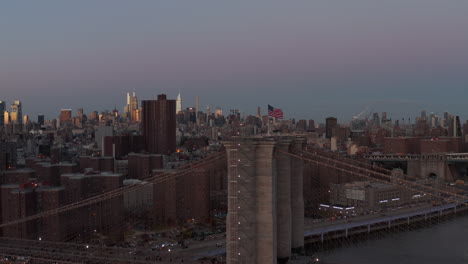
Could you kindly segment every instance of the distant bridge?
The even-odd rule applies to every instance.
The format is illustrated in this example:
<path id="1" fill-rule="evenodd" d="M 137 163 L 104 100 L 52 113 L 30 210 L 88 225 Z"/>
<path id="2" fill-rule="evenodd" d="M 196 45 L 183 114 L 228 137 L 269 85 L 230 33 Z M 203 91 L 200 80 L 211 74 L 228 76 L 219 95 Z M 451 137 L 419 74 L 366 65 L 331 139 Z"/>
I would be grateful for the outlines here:
<path id="1" fill-rule="evenodd" d="M 444 160 L 450 162 L 468 162 L 468 153 L 451 153 L 447 154 L 446 153 L 442 154 L 406 154 L 402 155 L 398 154 L 374 154 L 364 155 L 365 158 L 371 161 L 390 162 L 392 161 L 397 162 L 415 160 L 423 161 L 426 160 Z"/>

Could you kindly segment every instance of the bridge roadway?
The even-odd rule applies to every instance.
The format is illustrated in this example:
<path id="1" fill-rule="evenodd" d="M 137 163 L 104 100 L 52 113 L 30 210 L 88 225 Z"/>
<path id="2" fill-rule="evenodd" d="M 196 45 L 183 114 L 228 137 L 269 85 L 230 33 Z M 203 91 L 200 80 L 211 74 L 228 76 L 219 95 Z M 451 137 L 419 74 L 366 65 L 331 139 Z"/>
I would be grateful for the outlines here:
<path id="1" fill-rule="evenodd" d="M 402 161 L 417 160 L 421 160 L 425 158 L 430 160 L 431 159 L 435 159 L 439 160 L 442 157 L 445 161 L 452 162 L 464 162 L 462 163 L 468 162 L 468 153 L 448 153 L 444 154 L 421 155 L 415 154 L 374 154 L 364 155 L 364 158 L 371 161 Z"/>
<path id="2" fill-rule="evenodd" d="M 453 209 L 453 213 L 457 211 L 456 207 L 460 205 L 460 203 L 453 203 L 438 206 L 434 206 L 410 210 L 403 213 L 399 210 L 386 212 L 378 215 L 368 216 L 368 215 L 350 219 L 344 222 L 338 223 L 320 224 L 310 224 L 306 226 L 304 235 L 307 239 L 308 237 L 321 236 L 322 241 L 327 233 L 343 231 L 345 236 L 349 230 L 356 228 L 366 228 L 368 232 L 372 231 L 371 225 L 386 223 L 390 228 L 392 223 L 401 220 L 411 221 L 411 217 L 425 217 L 434 213 L 439 212 L 439 214 L 448 210 Z M 463 203 L 468 202 L 466 199 Z M 460 210 L 466 210 L 466 208 Z"/>

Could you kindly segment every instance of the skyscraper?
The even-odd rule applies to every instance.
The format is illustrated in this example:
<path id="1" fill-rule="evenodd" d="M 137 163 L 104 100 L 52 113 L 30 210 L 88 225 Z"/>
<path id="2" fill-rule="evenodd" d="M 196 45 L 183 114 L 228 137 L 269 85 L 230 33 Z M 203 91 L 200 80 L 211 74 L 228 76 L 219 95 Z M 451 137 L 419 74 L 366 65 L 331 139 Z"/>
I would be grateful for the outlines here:
<path id="1" fill-rule="evenodd" d="M 98 112 L 96 111 L 92 111 L 89 115 L 89 120 L 96 121 L 98 120 Z"/>
<path id="2" fill-rule="evenodd" d="M 10 124 L 11 120 L 10 122 L 11 119 L 10 118 L 10 113 L 8 111 L 4 111 L 4 125 L 6 125 Z"/>
<path id="3" fill-rule="evenodd" d="M 223 112 L 221 108 L 217 107 L 215 110 L 215 118 L 219 118 L 223 117 Z"/>
<path id="4" fill-rule="evenodd" d="M 383 126 L 387 121 L 387 113 L 386 112 L 382 112 L 382 117 L 381 118 L 382 122 L 381 122 Z"/>
<path id="5" fill-rule="evenodd" d="M 176 148 L 176 100 L 167 100 L 167 96 L 164 94 L 158 95 L 158 100 L 142 100 L 142 127 L 146 148 L 149 153 L 156 154 L 169 154 L 175 152 Z"/>
<path id="6" fill-rule="evenodd" d="M 45 119 L 43 114 L 39 114 L 38 117 L 38 124 L 41 126 L 45 125 L 44 124 L 44 119 Z"/>
<path id="7" fill-rule="evenodd" d="M 315 121 L 313 120 L 309 120 L 308 129 L 308 130 L 312 131 L 315 131 Z"/>
<path id="8" fill-rule="evenodd" d="M 199 106 L 199 96 L 196 96 L 196 102 L 195 111 L 196 119 L 196 123 L 199 124 L 199 109 L 200 111 Z"/>
<path id="9" fill-rule="evenodd" d="M 0 101 L 0 128 L 2 128 L 3 127 L 5 123 L 4 124 L 5 115 L 6 105 L 4 101 Z"/>
<path id="10" fill-rule="evenodd" d="M 182 111 L 182 100 L 180 92 L 179 91 L 176 101 L 176 114 Z"/>
<path id="11" fill-rule="evenodd" d="M 83 108 L 79 108 L 78 110 L 77 108 L 77 116 L 80 120 L 81 122 L 83 119 L 84 114 L 84 110 Z"/>
<path id="12" fill-rule="evenodd" d="M 427 114 L 426 110 L 422 110 L 421 113 L 421 117 L 423 120 L 427 120 L 427 116 L 426 112 Z"/>
<path id="13" fill-rule="evenodd" d="M 207 105 L 206 110 L 206 122 L 209 123 L 210 118 L 211 114 L 211 110 L 210 105 Z"/>
<path id="14" fill-rule="evenodd" d="M 72 120 L 72 110 L 70 109 L 61 109 L 60 116 L 60 126 L 65 126 L 66 124 L 70 124 Z"/>
<path id="15" fill-rule="evenodd" d="M 130 93 L 127 93 L 126 104 L 124 111 L 125 116 L 127 117 L 130 122 L 135 123 L 140 121 L 140 110 L 138 104 L 138 99 L 135 92 L 134 91 L 132 96 Z"/>
<path id="16" fill-rule="evenodd" d="M 22 112 L 22 106 L 20 101 L 18 100 L 17 100 L 11 105 L 11 109 L 10 118 L 12 123 L 15 124 L 22 124 L 23 119 Z"/>
<path id="17" fill-rule="evenodd" d="M 138 100 L 135 92 L 133 92 L 133 96 L 131 97 L 130 108 L 129 107 L 130 111 L 131 120 L 134 124 L 135 123 L 140 121 L 140 116 L 138 104 Z"/>
<path id="18" fill-rule="evenodd" d="M 380 126 L 380 121 L 379 114 L 377 113 L 373 113 L 373 126 L 377 128 L 381 127 Z"/>
<path id="19" fill-rule="evenodd" d="M 327 118 L 326 119 L 326 138 L 331 138 L 333 135 L 333 130 L 337 125 L 337 118 L 333 117 L 329 117 Z"/>

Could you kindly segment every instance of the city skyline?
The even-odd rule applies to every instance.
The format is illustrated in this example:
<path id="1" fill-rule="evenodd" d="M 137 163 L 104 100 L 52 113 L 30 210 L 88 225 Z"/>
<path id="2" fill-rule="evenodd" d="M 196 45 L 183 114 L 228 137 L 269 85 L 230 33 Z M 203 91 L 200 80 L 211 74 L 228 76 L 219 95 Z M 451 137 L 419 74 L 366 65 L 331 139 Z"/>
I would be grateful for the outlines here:
<path id="1" fill-rule="evenodd" d="M 331 115 L 345 120 L 369 106 L 376 112 L 388 111 L 391 116 L 408 117 L 404 114 L 426 109 L 440 114 L 446 111 L 457 113 L 464 119 L 467 80 L 468 58 L 465 48 L 468 44 L 466 8 L 468 3 L 412 0 L 383 3 L 361 0 L 353 3 L 314 3 L 307 1 L 293 4 L 271 1 L 246 5 L 239 3 L 187 3 L 183 6 L 169 2 L 131 4 L 112 0 L 111 10 L 108 1 L 99 2 L 61 3 L 50 1 L 38 3 L 5 3 L 0 13 L 4 43 L 0 48 L 0 73 L 1 101 L 22 100 L 25 113 L 32 117 L 42 112 L 49 120 L 61 108 L 84 108 L 89 110 L 120 109 L 125 103 L 121 95 L 136 88 L 140 97 L 150 99 L 152 95 L 163 93 L 174 99 L 180 90 L 188 104 L 198 95 L 201 99 L 201 105 L 221 106 L 227 109 L 238 108 L 254 114 L 257 106 L 273 105 L 284 109 L 286 117 L 321 119 Z"/>
<path id="2" fill-rule="evenodd" d="M 296 115 L 287 108 L 285 110 L 285 120 L 290 119 L 301 120 L 299 119 L 314 120 L 319 123 L 325 123 L 325 119 L 329 117 L 337 117 L 340 124 L 346 124 L 354 119 L 352 118 L 361 114 L 371 120 L 374 113 L 381 115 L 385 111 L 391 120 L 408 120 L 408 117 L 414 123 L 416 117 L 420 117 L 421 111 L 425 111 L 428 114 L 432 113 L 441 118 L 443 117 L 445 112 L 458 116 L 463 120 L 467 120 L 468 115 L 463 112 L 458 113 L 450 110 L 435 111 L 433 108 L 418 108 L 418 104 L 414 105 L 411 112 L 401 111 L 395 108 L 385 108 L 384 105 L 410 104 L 413 102 L 402 100 L 389 101 L 382 100 L 376 101 L 371 104 L 363 105 L 361 109 L 354 109 L 346 113 L 340 113 L 336 111 L 331 111 L 329 115 L 324 112 L 316 112 L 309 115 Z M 70 108 L 74 116 L 79 109 L 84 109 L 84 114 L 88 114 L 94 111 L 101 112 L 110 112 L 116 109 L 122 114 L 126 112 L 125 95 L 119 100 L 125 103 L 119 104 L 113 103 L 114 107 L 103 108 L 102 105 L 95 108 L 88 108 L 78 103 L 72 103 L 77 107 L 70 107 L 70 104 L 57 109 L 53 109 L 49 111 L 36 111 L 32 114 L 25 109 L 31 109 L 21 100 L 13 100 L 11 101 L 3 99 L 6 111 L 11 112 L 10 106 L 16 101 L 22 102 L 23 115 L 28 115 L 32 121 L 37 121 L 37 116 L 41 115 L 47 120 L 60 119 L 62 108 Z M 258 107 L 260 108 L 262 115 L 267 115 L 267 105 L 263 106 L 249 106 L 247 110 L 240 108 L 233 104 L 229 107 L 221 105 L 220 104 L 201 104 L 200 111 L 205 112 L 205 106 L 211 106 L 214 108 L 220 108 L 224 113 L 228 114 L 229 110 L 233 109 L 237 109 L 246 116 L 251 115 L 255 116 L 258 111 Z M 196 96 L 192 100 L 188 99 L 181 95 L 183 100 L 182 109 L 184 110 L 190 107 L 196 108 Z M 156 95 L 152 95 L 148 97 L 141 97 L 138 100 L 139 103 L 144 100 L 156 99 Z M 178 97 L 169 95 L 167 97 L 174 100 Z M 282 104 L 274 104 L 279 106 Z M 378 111 L 375 109 L 383 109 Z"/>

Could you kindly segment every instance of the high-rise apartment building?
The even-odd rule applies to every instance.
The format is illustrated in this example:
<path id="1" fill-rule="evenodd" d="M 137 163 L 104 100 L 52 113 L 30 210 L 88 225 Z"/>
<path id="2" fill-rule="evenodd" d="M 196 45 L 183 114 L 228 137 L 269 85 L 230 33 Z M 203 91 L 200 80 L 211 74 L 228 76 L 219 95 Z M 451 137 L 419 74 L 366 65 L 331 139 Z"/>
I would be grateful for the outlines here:
<path id="1" fill-rule="evenodd" d="M 177 114 L 182 111 L 182 100 L 180 92 L 179 91 L 176 101 L 176 114 Z"/>
<path id="2" fill-rule="evenodd" d="M 45 121 L 45 118 L 43 114 L 39 114 L 37 120 L 38 120 L 38 124 L 41 126 L 43 126 Z"/>
<path id="3" fill-rule="evenodd" d="M 381 127 L 380 126 L 380 121 L 379 114 L 377 113 L 373 113 L 373 126 L 377 128 Z"/>
<path id="4" fill-rule="evenodd" d="M 326 138 L 331 138 L 333 135 L 333 130 L 337 125 L 337 118 L 333 117 L 329 117 L 327 118 L 326 119 Z"/>
<path id="5" fill-rule="evenodd" d="M 96 111 L 94 111 L 90 113 L 89 116 L 89 120 L 96 121 L 98 120 L 98 112 Z"/>
<path id="6" fill-rule="evenodd" d="M 72 120 L 72 110 L 70 109 L 61 109 L 60 116 L 60 126 L 65 126 L 67 124 L 71 124 Z"/>
<path id="7" fill-rule="evenodd" d="M 13 124 L 22 124 L 23 119 L 22 112 L 22 105 L 20 101 L 18 100 L 16 100 L 11 106 L 11 108 L 10 119 Z"/>
<path id="8" fill-rule="evenodd" d="M 7 111 L 2 112 L 4 113 L 4 125 L 6 125 L 10 124 L 11 120 L 10 122 L 11 119 L 10 118 L 10 113 Z"/>
<path id="9" fill-rule="evenodd" d="M 381 124 L 382 123 L 383 126 L 387 121 L 387 113 L 386 112 L 382 112 L 381 122 L 382 120 Z"/>
<path id="10" fill-rule="evenodd" d="M 79 108 L 78 110 L 77 108 L 77 117 L 80 121 L 81 123 L 83 120 L 84 114 L 84 110 L 83 108 Z"/>
<path id="11" fill-rule="evenodd" d="M 124 111 L 125 115 L 128 119 L 130 122 L 135 123 L 140 121 L 141 117 L 140 114 L 141 116 L 140 110 L 138 104 L 138 99 L 135 92 L 134 91 L 132 96 L 130 93 L 127 93 L 126 105 Z"/>
<path id="12" fill-rule="evenodd" d="M 0 101 L 0 128 L 2 128 L 5 124 L 4 120 L 5 118 L 6 105 L 4 101 Z"/>
<path id="13" fill-rule="evenodd" d="M 422 110 L 421 113 L 421 117 L 423 120 L 427 120 L 427 114 L 426 110 Z"/>
<path id="14" fill-rule="evenodd" d="M 315 121 L 313 120 L 309 120 L 308 125 L 308 130 L 311 131 L 315 131 Z"/>
<path id="15" fill-rule="evenodd" d="M 167 100 L 167 96 L 164 94 L 158 95 L 157 100 L 142 100 L 142 129 L 146 147 L 148 152 L 154 154 L 169 154 L 175 152 L 176 148 L 176 100 Z"/>
<path id="16" fill-rule="evenodd" d="M 140 116 L 138 104 L 138 99 L 135 92 L 133 92 L 133 95 L 131 99 L 130 106 L 130 112 L 131 120 L 134 124 L 135 123 L 140 121 Z"/>

